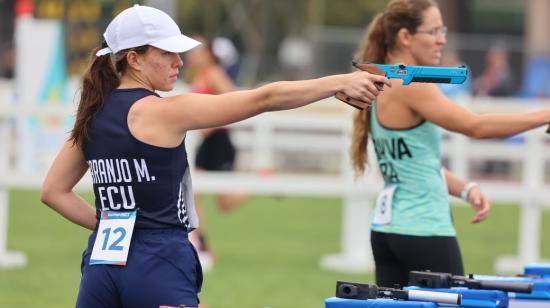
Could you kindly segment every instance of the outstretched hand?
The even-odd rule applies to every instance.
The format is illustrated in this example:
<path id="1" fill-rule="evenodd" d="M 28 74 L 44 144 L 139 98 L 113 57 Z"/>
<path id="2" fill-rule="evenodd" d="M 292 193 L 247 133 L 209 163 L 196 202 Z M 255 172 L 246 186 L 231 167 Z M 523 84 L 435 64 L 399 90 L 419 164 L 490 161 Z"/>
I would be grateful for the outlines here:
<path id="1" fill-rule="evenodd" d="M 471 223 L 478 223 L 486 219 L 489 213 L 490 209 L 490 202 L 488 198 L 482 193 L 480 189 L 476 186 L 471 189 L 468 195 L 468 201 L 476 213 L 475 217 L 471 221 Z"/>
<path id="2" fill-rule="evenodd" d="M 336 94 L 336 97 L 346 103 L 356 108 L 361 109 L 368 108 L 375 99 L 383 90 L 383 85 L 391 86 L 389 79 L 383 76 L 369 73 L 365 71 L 358 71 L 347 74 L 348 80 L 342 90 Z"/>

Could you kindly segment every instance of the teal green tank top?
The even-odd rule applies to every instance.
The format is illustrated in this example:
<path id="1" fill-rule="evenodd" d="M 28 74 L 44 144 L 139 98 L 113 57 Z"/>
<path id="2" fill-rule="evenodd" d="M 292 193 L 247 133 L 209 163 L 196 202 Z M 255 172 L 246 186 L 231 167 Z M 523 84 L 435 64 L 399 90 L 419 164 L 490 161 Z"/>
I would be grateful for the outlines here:
<path id="1" fill-rule="evenodd" d="M 449 202 L 448 190 L 441 166 L 441 129 L 432 122 L 425 121 L 415 127 L 408 129 L 391 129 L 383 127 L 377 117 L 376 104 L 373 104 L 370 114 L 370 128 L 380 171 L 384 177 L 385 189 L 378 198 L 383 197 L 392 201 L 383 206 L 391 206 L 391 219 L 386 219 L 381 224 L 375 216 L 372 225 L 372 230 L 380 232 L 422 236 L 455 236 L 456 232 L 453 226 Z M 390 198 L 383 193 L 389 191 L 394 191 Z"/>

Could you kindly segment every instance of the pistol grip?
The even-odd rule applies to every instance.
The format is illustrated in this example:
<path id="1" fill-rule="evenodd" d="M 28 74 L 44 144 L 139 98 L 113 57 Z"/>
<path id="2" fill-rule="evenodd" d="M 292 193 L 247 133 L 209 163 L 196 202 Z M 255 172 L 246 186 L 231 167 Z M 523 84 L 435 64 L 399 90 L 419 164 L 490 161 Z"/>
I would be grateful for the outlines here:
<path id="1" fill-rule="evenodd" d="M 372 74 L 380 75 L 381 76 L 385 76 L 387 75 L 385 71 L 379 68 L 376 64 L 368 63 L 358 63 L 354 61 L 352 63 L 354 67 L 355 67 L 361 70 L 366 71 Z M 382 91 L 384 84 L 379 82 L 375 82 L 375 86 L 377 87 L 379 91 Z"/>
<path id="2" fill-rule="evenodd" d="M 353 66 L 361 70 L 369 72 L 369 73 L 384 76 L 386 76 L 386 72 L 378 67 L 376 64 L 368 63 L 361 63 L 353 62 Z"/>
<path id="3" fill-rule="evenodd" d="M 353 98 L 347 95 L 342 92 L 337 92 L 335 95 L 336 98 L 349 105 L 355 108 L 360 110 L 364 110 L 365 109 L 364 105 L 367 104 L 367 106 L 370 106 L 370 104 Z"/>

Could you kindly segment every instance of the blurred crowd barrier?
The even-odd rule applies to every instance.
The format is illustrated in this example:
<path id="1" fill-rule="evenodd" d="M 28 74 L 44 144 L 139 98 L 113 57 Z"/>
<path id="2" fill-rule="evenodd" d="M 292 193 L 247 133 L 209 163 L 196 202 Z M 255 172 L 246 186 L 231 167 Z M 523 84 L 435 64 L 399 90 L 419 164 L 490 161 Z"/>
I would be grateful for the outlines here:
<path id="1" fill-rule="evenodd" d="M 370 148 L 371 166 L 363 179 L 354 181 L 349 162 L 348 150 L 350 138 L 352 108 L 332 98 L 297 110 L 265 114 L 230 126 L 233 140 L 239 150 L 237 173 L 201 173 L 195 175 L 194 189 L 199 192 L 215 193 L 247 190 L 250 194 L 292 196 L 337 196 L 343 199 L 342 247 L 340 253 L 323 257 L 321 267 L 358 272 L 372 269 L 368 225 L 371 205 L 383 183 L 377 170 L 372 144 Z M 443 145 L 444 163 L 459 175 L 478 181 L 492 201 L 521 204 L 519 239 L 518 255 L 497 260 L 497 271 L 518 271 L 524 263 L 540 261 L 540 212 L 550 204 L 550 141 L 544 127 L 513 138 L 494 140 L 472 140 L 461 135 L 445 132 Z M 44 175 L 56 152 L 67 137 L 76 104 L 52 105 L 18 104 L 13 103 L 9 82 L 0 84 L 0 129 L 0 196 L 0 210 L 4 209 L 7 217 L 8 191 L 12 188 L 26 188 L 39 189 Z M 521 112 L 538 108 L 550 108 L 550 101 L 512 98 L 470 97 L 462 96 L 459 102 L 479 112 Z M 512 164 L 505 173 L 486 174 L 483 163 L 496 160 Z M 190 160 L 194 158 L 200 135 L 191 131 L 186 139 Z M 5 251 L 6 221 L 0 221 L 0 262 Z M 52 124 L 33 132 L 27 128 L 42 122 Z M 80 187 L 87 190 L 91 187 L 90 177 L 85 177 Z M 181 83 L 175 93 L 185 92 L 186 86 Z"/>

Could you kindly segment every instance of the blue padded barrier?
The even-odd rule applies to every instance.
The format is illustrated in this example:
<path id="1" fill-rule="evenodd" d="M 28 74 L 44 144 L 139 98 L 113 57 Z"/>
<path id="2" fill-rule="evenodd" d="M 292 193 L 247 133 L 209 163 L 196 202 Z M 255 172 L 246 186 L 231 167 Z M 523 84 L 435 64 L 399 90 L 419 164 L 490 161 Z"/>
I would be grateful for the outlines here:
<path id="1" fill-rule="evenodd" d="M 550 263 L 545 263 L 547 264 L 527 264 L 524 268 L 524 274 L 527 275 L 534 275 L 541 276 L 541 278 L 546 278 L 550 279 Z"/>
<path id="2" fill-rule="evenodd" d="M 346 299 L 333 297 L 325 300 L 325 308 L 351 308 L 355 307 L 384 308 L 434 308 L 439 307 L 434 303 L 430 302 L 412 301 L 407 301 L 388 299 L 372 299 L 364 300 Z"/>

